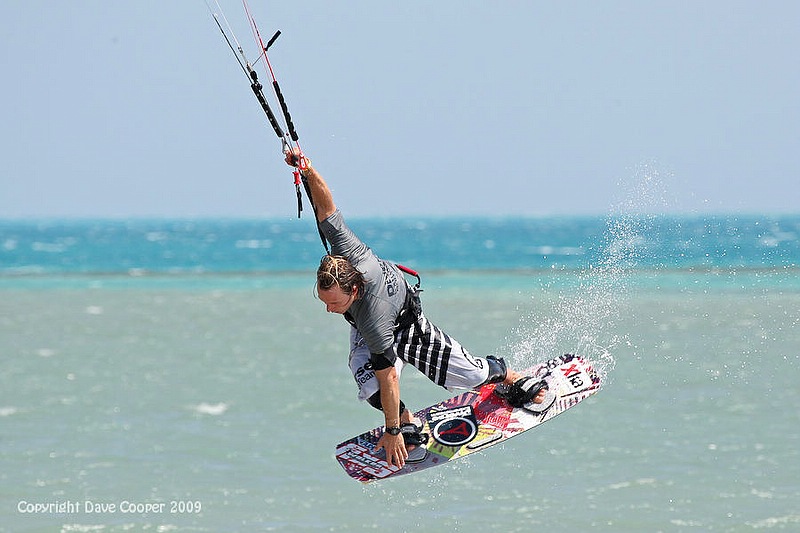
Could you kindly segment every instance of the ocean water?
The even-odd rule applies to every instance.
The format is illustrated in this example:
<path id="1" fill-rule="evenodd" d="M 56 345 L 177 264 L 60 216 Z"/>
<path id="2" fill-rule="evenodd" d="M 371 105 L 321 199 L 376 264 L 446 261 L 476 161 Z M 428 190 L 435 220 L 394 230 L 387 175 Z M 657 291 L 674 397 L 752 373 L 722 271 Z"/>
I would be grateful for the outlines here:
<path id="1" fill-rule="evenodd" d="M 381 415 L 359 401 L 346 364 L 348 329 L 341 317 L 327 314 L 313 295 L 313 271 L 323 250 L 308 220 L 33 220 L 0 222 L 0 531 L 200 531 L 204 532 L 533 531 L 668 532 L 691 531 L 800 531 L 800 216 L 662 217 L 623 216 L 498 219 L 355 220 L 351 225 L 380 254 L 422 271 L 426 314 L 476 354 L 501 354 L 519 367 L 558 353 L 579 352 L 593 358 L 607 380 L 599 394 L 569 412 L 505 444 L 441 468 L 363 487 L 346 476 L 332 456 L 336 443 L 382 422 Z M 410 369 L 402 377 L 403 400 L 418 409 L 450 395 Z"/>

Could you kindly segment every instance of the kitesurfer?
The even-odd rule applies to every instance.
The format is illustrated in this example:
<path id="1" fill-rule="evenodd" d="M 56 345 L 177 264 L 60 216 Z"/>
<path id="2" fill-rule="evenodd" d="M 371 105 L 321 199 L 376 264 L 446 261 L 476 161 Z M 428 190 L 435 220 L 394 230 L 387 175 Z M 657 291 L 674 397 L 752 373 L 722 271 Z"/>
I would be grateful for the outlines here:
<path id="1" fill-rule="evenodd" d="M 508 368 L 502 358 L 473 356 L 458 342 L 429 321 L 422 311 L 417 288 L 409 285 L 397 265 L 380 258 L 350 230 L 336 206 L 329 188 L 320 174 L 297 149 L 287 153 L 285 162 L 300 169 L 312 198 L 320 231 L 330 244 L 330 252 L 322 258 L 317 272 L 316 291 L 328 312 L 342 314 L 351 325 L 349 366 L 359 387 L 359 398 L 385 413 L 385 430 L 376 447 L 384 450 L 388 464 L 402 467 L 405 463 L 424 460 L 426 436 L 421 434 L 421 425 L 400 399 L 399 375 L 403 366 L 408 363 L 420 370 L 433 382 L 448 389 L 472 389 L 488 383 L 498 383 L 496 392 L 516 407 L 529 403 L 540 403 L 545 399 L 546 383 Z"/>

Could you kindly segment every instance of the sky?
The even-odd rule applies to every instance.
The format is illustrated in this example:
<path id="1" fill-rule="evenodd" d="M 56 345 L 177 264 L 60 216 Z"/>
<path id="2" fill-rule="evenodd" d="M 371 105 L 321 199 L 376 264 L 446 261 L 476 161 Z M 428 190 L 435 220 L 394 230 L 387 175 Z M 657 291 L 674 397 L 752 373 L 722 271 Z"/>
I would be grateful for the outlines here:
<path id="1" fill-rule="evenodd" d="M 534 216 L 604 214 L 616 209 L 678 213 L 800 213 L 800 70 L 798 66 L 800 1 L 486 1 L 458 0 L 383 2 L 360 0 L 343 2 L 250 0 L 250 6 L 264 38 L 282 30 L 269 55 L 305 151 L 331 186 L 337 205 L 349 216 Z M 4 2 L 1 34 L 0 218 L 58 217 L 295 217 L 297 208 L 291 170 L 284 162 L 279 144 L 204 1 L 75 1 L 11 0 Z M 241 2 L 220 0 L 221 7 L 251 60 L 258 54 Z"/>

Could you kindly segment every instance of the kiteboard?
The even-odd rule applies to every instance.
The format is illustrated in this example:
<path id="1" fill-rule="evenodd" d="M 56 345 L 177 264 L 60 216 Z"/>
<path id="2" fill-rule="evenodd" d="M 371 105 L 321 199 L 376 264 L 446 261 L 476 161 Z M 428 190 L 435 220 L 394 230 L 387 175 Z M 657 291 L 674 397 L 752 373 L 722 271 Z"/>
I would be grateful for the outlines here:
<path id="1" fill-rule="evenodd" d="M 545 380 L 549 389 L 543 402 L 515 408 L 494 392 L 497 385 L 489 384 L 441 402 L 415 413 L 415 417 L 423 423 L 422 433 L 428 435 L 425 454 L 416 453 L 418 460 L 401 468 L 387 464 L 383 450 L 375 451 L 376 445 L 383 433 L 383 427 L 376 428 L 343 442 L 336 447 L 336 459 L 350 477 L 363 483 L 368 483 L 428 469 L 487 449 L 544 423 L 596 393 L 601 388 L 601 379 L 589 361 L 577 355 L 567 354 L 538 364 L 521 373 Z"/>

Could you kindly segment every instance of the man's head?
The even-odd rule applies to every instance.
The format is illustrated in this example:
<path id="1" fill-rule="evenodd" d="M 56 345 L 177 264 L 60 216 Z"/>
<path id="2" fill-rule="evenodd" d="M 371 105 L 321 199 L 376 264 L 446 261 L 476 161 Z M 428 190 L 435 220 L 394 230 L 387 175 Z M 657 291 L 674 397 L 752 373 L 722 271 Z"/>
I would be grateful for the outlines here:
<path id="1" fill-rule="evenodd" d="M 349 260 L 341 256 L 324 255 L 321 261 L 317 273 L 316 289 L 320 299 L 325 303 L 328 312 L 343 314 L 362 293 L 364 288 L 364 279 L 363 274 L 353 267 Z"/>

